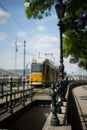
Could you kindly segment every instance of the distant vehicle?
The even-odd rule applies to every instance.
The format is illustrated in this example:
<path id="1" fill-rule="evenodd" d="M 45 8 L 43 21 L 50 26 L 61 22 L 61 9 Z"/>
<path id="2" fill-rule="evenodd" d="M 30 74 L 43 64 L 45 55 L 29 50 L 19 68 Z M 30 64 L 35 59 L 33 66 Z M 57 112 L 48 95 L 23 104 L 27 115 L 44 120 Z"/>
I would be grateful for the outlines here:
<path id="1" fill-rule="evenodd" d="M 51 83 L 56 81 L 57 78 L 58 80 L 58 69 L 53 63 L 53 62 L 47 59 L 41 60 L 42 59 L 38 60 L 36 61 L 38 62 L 33 62 L 31 65 L 31 72 L 29 76 L 30 85 L 37 86 L 49 87 L 51 84 Z"/>

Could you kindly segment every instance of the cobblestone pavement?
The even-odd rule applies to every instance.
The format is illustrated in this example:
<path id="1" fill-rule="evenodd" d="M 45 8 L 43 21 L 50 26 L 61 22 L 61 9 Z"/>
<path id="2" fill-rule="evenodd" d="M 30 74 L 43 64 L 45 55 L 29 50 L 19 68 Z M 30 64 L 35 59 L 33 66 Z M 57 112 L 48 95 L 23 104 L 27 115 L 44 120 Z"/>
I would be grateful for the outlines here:
<path id="1" fill-rule="evenodd" d="M 80 122 L 81 122 L 82 130 L 87 130 L 87 85 L 85 85 L 83 86 L 77 87 L 73 89 L 73 94 L 75 99 L 79 114 Z"/>

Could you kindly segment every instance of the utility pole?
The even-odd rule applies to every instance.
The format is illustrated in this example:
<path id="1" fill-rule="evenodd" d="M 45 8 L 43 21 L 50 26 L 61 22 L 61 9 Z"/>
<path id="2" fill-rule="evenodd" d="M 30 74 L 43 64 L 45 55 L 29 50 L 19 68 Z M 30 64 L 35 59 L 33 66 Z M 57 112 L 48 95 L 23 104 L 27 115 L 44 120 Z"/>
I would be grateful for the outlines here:
<path id="1" fill-rule="evenodd" d="M 15 71 L 16 73 L 17 65 L 17 50 L 18 52 L 17 40 L 15 42 Z"/>
<path id="2" fill-rule="evenodd" d="M 25 61 L 26 49 L 26 41 L 24 41 L 24 68 L 23 75 L 25 78 Z"/>

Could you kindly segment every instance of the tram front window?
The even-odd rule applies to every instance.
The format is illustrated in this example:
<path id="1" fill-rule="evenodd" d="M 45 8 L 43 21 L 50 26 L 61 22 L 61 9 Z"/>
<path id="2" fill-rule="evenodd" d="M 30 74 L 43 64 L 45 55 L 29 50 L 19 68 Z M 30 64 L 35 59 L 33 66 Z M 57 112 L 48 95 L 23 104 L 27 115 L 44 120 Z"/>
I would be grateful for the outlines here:
<path id="1" fill-rule="evenodd" d="M 42 65 L 40 64 L 32 64 L 31 68 L 31 72 L 42 72 Z"/>

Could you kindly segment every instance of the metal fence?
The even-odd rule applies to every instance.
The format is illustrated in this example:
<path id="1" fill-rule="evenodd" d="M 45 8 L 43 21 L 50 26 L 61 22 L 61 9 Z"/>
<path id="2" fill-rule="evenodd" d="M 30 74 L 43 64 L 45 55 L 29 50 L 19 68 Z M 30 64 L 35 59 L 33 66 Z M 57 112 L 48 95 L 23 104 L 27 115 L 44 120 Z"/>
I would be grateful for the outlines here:
<path id="1" fill-rule="evenodd" d="M 0 114 L 1 114 L 6 111 L 10 112 L 8 113 L 13 113 L 13 108 L 18 105 L 19 105 L 19 104 L 24 106 L 26 101 L 30 100 L 31 102 L 33 95 L 33 87 L 31 86 L 29 86 L 29 81 L 25 81 L 24 79 L 23 81 L 17 80 L 13 80 L 11 77 L 9 80 L 5 82 L 5 81 L 0 82 Z"/>

